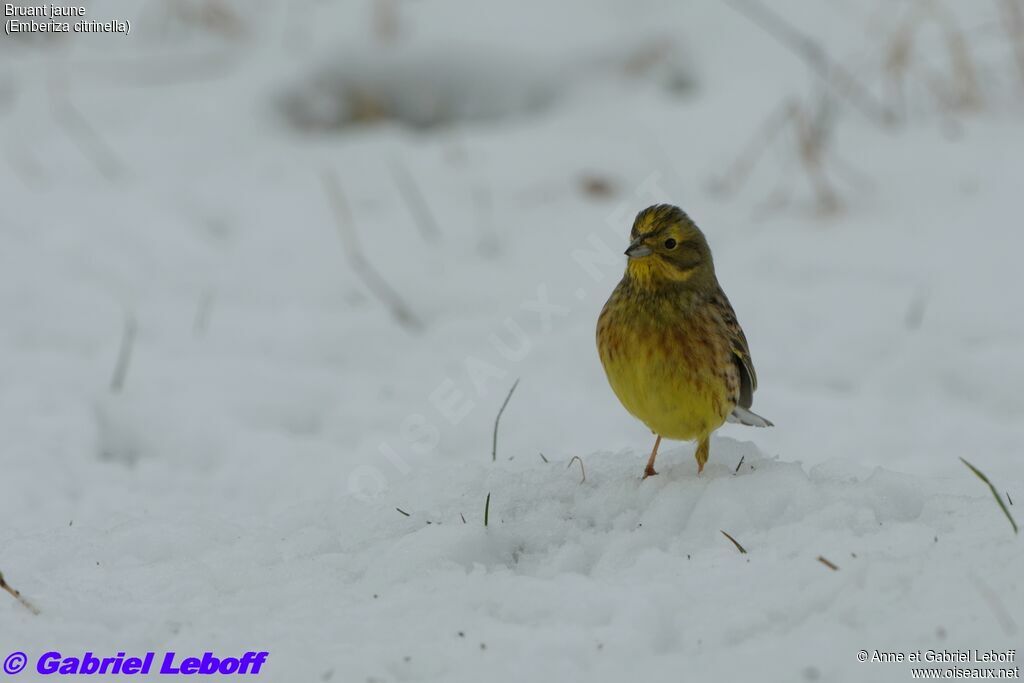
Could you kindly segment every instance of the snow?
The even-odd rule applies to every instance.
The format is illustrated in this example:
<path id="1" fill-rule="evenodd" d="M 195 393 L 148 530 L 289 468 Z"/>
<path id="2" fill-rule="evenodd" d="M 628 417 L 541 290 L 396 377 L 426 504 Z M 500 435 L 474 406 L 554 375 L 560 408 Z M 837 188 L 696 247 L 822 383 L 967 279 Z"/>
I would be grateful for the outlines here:
<path id="1" fill-rule="evenodd" d="M 1024 152 L 1020 79 L 995 6 L 958 6 L 985 98 L 973 111 L 941 108 L 920 73 L 941 74 L 947 54 L 930 33 L 915 47 L 925 65 L 908 83 L 909 119 L 885 130 L 847 106 L 837 109 L 828 164 L 843 210 L 818 214 L 788 133 L 778 138 L 737 193 L 725 197 L 713 187 L 761 124 L 785 99 L 819 90 L 800 60 L 723 3 L 522 3 L 480 11 L 464 0 L 398 4 L 395 44 L 377 41 L 368 28 L 384 3 L 224 3 L 228 18 L 201 21 L 158 4 L 95 2 L 88 19 L 132 18 L 130 37 L 90 35 L 63 40 L 0 39 L 0 228 L 0 436 L 0 572 L 41 611 L 37 616 L 0 594 L 0 652 L 203 653 L 271 652 L 262 680 L 448 681 L 577 680 L 909 680 L 909 663 L 858 663 L 857 651 L 1009 649 L 1021 643 L 1021 544 L 987 489 L 958 459 L 963 456 L 987 474 L 1004 497 L 1024 500 L 1022 319 L 1017 294 L 1022 235 L 1017 217 Z M 603 375 L 592 340 L 597 313 L 620 275 L 631 216 L 657 200 L 681 204 L 707 233 L 720 279 L 747 333 L 760 380 L 753 409 L 776 423 L 771 430 L 724 425 L 698 478 L 690 444 L 664 443 L 657 478 L 639 480 L 652 439 L 618 404 Z M 457 103 L 451 123 L 405 117 L 420 125 L 296 126 L 284 103 L 346 74 L 400 90 L 460 61 L 465 69 L 437 76 Z M 880 93 L 879 47 L 900 18 L 894 9 L 789 0 L 772 4 Z M 398 324 L 354 270 L 322 180 L 336 177 L 364 256 L 423 322 L 419 331 Z M 430 240 L 396 178 L 413 177 L 441 233 Z M 128 320 L 137 326 L 122 390 L 109 387 Z M 490 451 L 495 416 L 515 379 L 521 380 L 501 419 L 495 462 Z M 661 44 L 649 69 L 623 66 Z M 598 178 L 611 196 L 584 191 L 584 178 Z"/>

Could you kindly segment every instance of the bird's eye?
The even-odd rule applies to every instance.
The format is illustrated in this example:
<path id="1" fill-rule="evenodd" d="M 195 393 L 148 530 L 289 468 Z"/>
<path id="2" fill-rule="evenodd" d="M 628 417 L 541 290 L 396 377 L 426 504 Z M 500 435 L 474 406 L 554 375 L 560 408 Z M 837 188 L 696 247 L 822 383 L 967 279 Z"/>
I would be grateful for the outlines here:
<path id="1" fill-rule="evenodd" d="M 677 245 L 676 239 L 668 238 L 664 243 L 665 248 L 670 250 L 675 248 Z"/>

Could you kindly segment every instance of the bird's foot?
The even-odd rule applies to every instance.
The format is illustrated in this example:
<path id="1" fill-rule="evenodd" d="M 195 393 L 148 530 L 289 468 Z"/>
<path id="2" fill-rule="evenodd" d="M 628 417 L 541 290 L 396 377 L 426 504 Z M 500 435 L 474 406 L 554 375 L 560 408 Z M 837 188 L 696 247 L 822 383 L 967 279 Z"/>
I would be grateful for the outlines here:
<path id="1" fill-rule="evenodd" d="M 648 465 L 645 469 L 642 479 L 645 479 L 651 476 L 654 476 L 658 474 L 652 466 Z"/>

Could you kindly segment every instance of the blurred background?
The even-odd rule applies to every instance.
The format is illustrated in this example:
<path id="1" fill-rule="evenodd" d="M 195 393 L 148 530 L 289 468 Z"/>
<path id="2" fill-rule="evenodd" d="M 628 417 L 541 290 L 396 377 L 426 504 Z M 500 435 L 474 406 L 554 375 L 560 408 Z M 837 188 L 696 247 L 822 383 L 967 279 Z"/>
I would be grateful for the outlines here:
<path id="1" fill-rule="evenodd" d="M 599 473 L 606 462 L 639 475 L 651 438 L 619 405 L 605 381 L 593 340 L 597 314 L 624 270 L 623 248 L 635 213 L 654 202 L 678 203 L 708 235 L 722 283 L 747 334 L 760 381 L 754 409 L 777 424 L 774 430 L 723 427 L 722 474 L 736 466 L 728 440 L 753 441 L 765 458 L 811 466 L 834 462 L 855 480 L 880 467 L 912 476 L 968 478 L 958 456 L 977 462 L 993 480 L 1020 482 L 1024 324 L 1019 314 L 1020 180 L 1024 171 L 1024 4 L 1017 0 L 630 2 L 618 0 L 482 4 L 461 0 L 151 0 L 87 3 L 85 20 L 128 22 L 128 33 L 8 33 L 0 37 L 0 413 L 4 569 L 52 600 L 88 570 L 164 600 L 169 613 L 134 636 L 149 645 L 194 624 L 230 585 L 229 573 L 253 564 L 304 577 L 277 560 L 365 545 L 385 532 L 353 526 L 339 510 L 406 509 L 402 486 L 453 500 L 458 473 L 499 464 L 512 477 L 579 456 Z M 67 613 L 61 642 L 98 647 L 80 634 L 89 613 L 124 641 L 127 605 L 105 612 L 95 605 L 110 585 Z M 244 536 L 248 542 L 184 571 L 164 542 L 203 552 Z M 214 577 L 189 617 L 170 616 L 193 572 Z M 690 478 L 692 444 L 673 444 L 662 457 L 667 471 Z M 516 380 L 495 444 L 494 418 Z"/>

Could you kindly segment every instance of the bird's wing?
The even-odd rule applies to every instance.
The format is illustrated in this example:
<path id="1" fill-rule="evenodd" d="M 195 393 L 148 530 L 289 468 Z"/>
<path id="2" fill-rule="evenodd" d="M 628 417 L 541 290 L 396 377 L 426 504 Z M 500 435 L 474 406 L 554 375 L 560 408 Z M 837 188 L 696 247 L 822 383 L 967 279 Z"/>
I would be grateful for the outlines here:
<path id="1" fill-rule="evenodd" d="M 748 410 L 752 406 L 753 394 L 757 387 L 757 378 L 750 354 L 747 340 L 734 311 L 726 295 L 719 286 L 713 297 L 713 302 L 716 308 L 720 312 L 726 334 L 731 344 L 733 355 L 739 371 L 740 379 L 740 394 L 737 405 Z"/>

